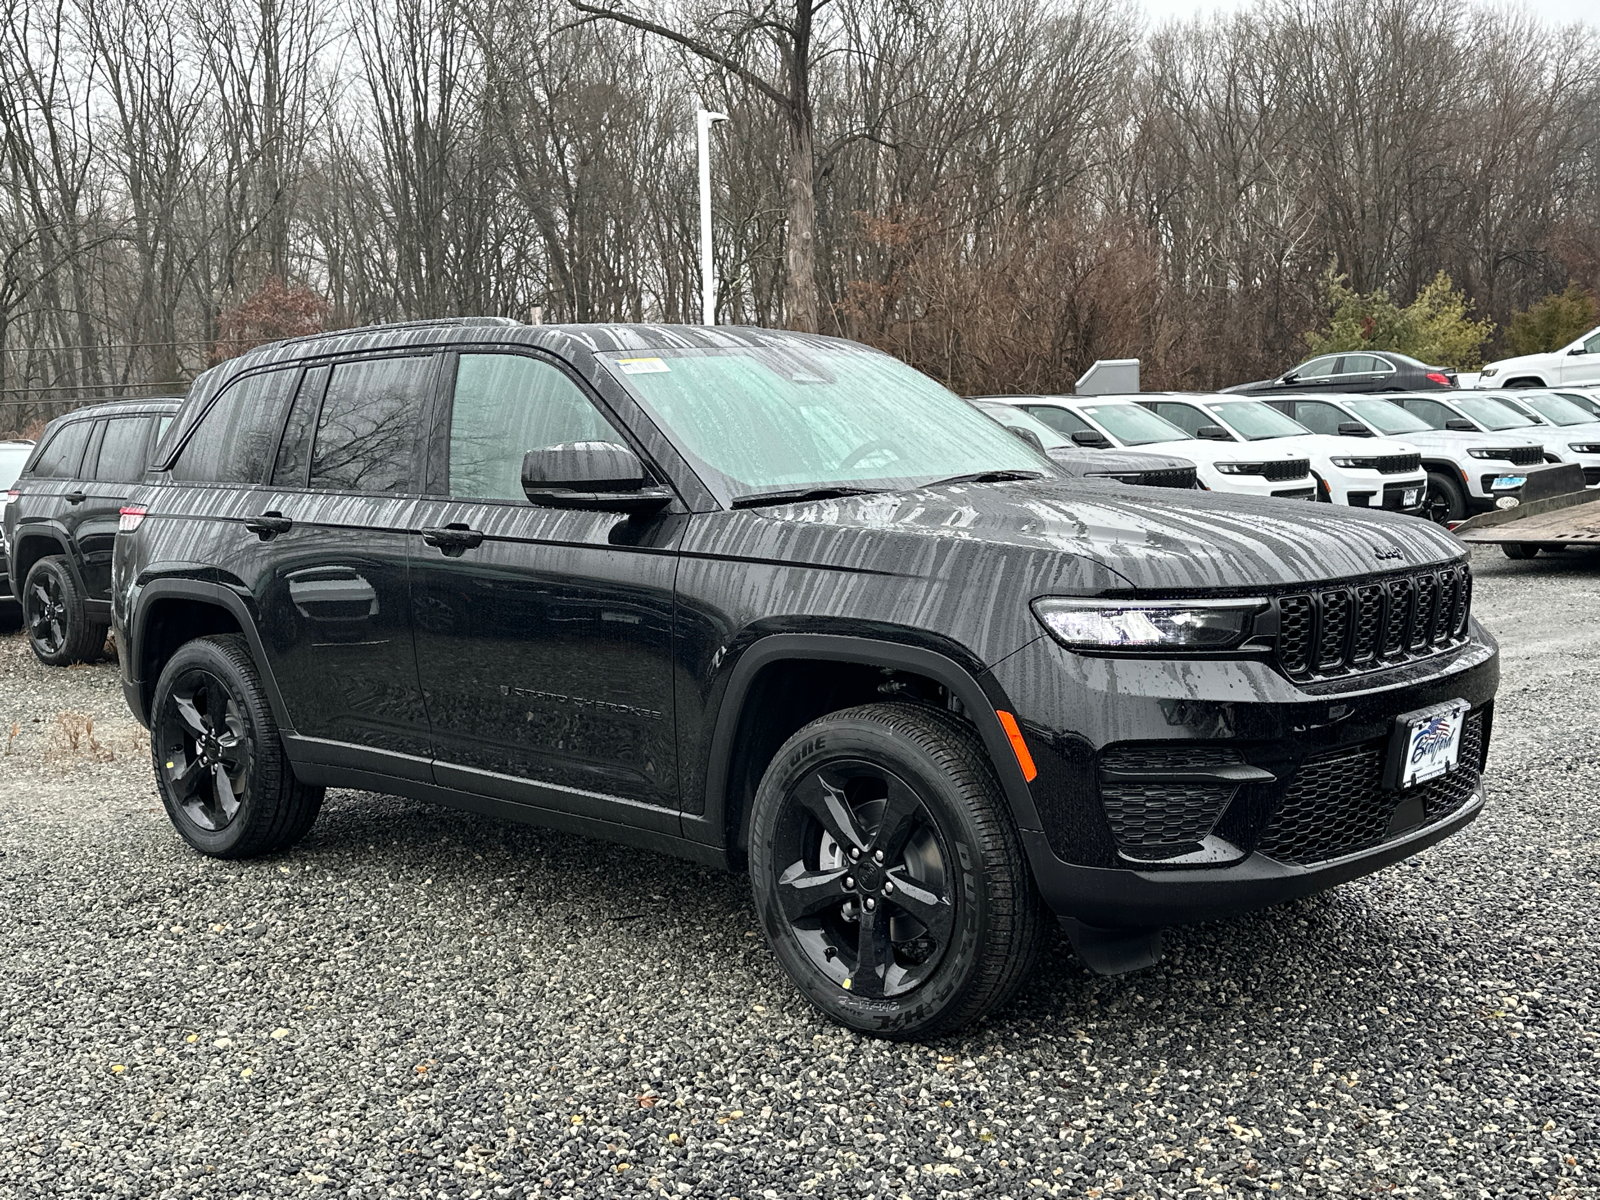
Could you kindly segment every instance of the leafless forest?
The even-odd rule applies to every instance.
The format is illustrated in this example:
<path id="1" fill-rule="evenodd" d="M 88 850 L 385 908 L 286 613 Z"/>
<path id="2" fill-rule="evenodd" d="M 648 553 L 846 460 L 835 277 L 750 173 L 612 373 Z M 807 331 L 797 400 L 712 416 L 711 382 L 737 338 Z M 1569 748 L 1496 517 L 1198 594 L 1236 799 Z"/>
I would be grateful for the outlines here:
<path id="1" fill-rule="evenodd" d="M 1153 28 L 1124 0 L 723 0 L 733 7 L 538 0 L 8 0 L 0 56 L 0 428 L 20 427 L 91 396 L 168 391 L 248 343 L 298 329 L 474 312 L 558 321 L 692 319 L 697 313 L 694 97 L 733 115 L 713 138 L 720 320 L 819 328 L 880 344 L 964 391 L 1059 388 L 1099 356 L 1141 356 L 1148 386 L 1217 386 L 1275 371 L 1300 357 L 1328 266 L 1405 301 L 1442 269 L 1496 322 L 1570 281 L 1600 286 L 1600 35 L 1447 0 L 1263 0 L 1242 15 Z"/>

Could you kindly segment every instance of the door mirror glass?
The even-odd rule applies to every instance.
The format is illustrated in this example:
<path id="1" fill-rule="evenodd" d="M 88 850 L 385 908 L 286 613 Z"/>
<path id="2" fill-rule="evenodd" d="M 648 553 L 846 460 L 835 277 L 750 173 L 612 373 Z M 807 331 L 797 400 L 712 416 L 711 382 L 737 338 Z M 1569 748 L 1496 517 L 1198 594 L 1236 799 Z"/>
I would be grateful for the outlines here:
<path id="1" fill-rule="evenodd" d="M 1200 426 L 1197 430 L 1195 436 L 1203 440 L 1232 441 L 1233 439 L 1226 429 L 1217 425 L 1210 424 Z"/>
<path id="2" fill-rule="evenodd" d="M 1471 432 L 1478 432 L 1477 426 L 1470 420 L 1463 418 L 1448 418 L 1445 423 L 1445 428 L 1450 431 Z"/>
<path id="3" fill-rule="evenodd" d="M 1007 426 L 1013 434 L 1037 450 L 1042 452 L 1046 449 L 1038 434 L 1029 429 L 1017 426 Z"/>
<path id="4" fill-rule="evenodd" d="M 1368 437 L 1373 436 L 1370 430 L 1360 422 L 1347 421 L 1338 423 L 1337 432 L 1339 436 L 1360 437 Z"/>
<path id="5" fill-rule="evenodd" d="M 628 447 L 614 442 L 590 441 L 565 443 L 528 451 L 523 456 L 521 478 L 524 493 L 531 502 L 542 506 L 607 511 L 643 512 L 658 509 L 670 502 L 671 492 L 652 484 L 640 458 Z"/>
<path id="6" fill-rule="evenodd" d="M 1071 439 L 1078 447 L 1097 449 L 1102 449 L 1110 447 L 1110 441 L 1104 434 L 1096 430 L 1086 429 L 1074 431 L 1070 435 Z"/>

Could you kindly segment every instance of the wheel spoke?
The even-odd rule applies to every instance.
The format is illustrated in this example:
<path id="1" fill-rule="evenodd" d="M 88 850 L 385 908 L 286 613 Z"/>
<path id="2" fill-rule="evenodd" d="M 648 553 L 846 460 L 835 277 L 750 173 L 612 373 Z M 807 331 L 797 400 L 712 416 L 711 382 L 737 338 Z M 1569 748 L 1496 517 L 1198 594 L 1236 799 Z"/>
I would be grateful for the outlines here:
<path id="1" fill-rule="evenodd" d="M 914 829 L 922 806 L 917 796 L 897 778 L 891 776 L 887 778 L 888 792 L 885 805 L 871 840 L 871 849 L 875 852 L 881 851 L 883 858 L 890 862 L 897 861 Z"/>
<path id="2" fill-rule="evenodd" d="M 953 909 L 947 896 L 926 884 L 907 878 L 902 872 L 892 871 L 890 877 L 894 884 L 894 890 L 886 900 L 923 925 L 941 948 L 946 944 L 953 925 Z"/>
<path id="3" fill-rule="evenodd" d="M 797 861 L 782 873 L 777 882 L 779 900 L 790 923 L 801 921 L 840 903 L 850 895 L 842 883 L 849 870 L 842 866 L 838 869 L 813 871 L 806 868 L 803 861 Z"/>
<path id="4" fill-rule="evenodd" d="M 861 911 L 858 934 L 857 959 L 850 982 L 850 989 L 854 994 L 872 998 L 883 998 L 887 993 L 887 973 L 894 964 L 892 947 L 889 938 L 889 920 L 887 914 L 880 905 L 875 911 Z"/>
<path id="5" fill-rule="evenodd" d="M 203 740 L 207 732 L 205 721 L 195 705 L 194 697 L 175 696 L 173 698 L 174 706 L 180 719 L 191 737 Z"/>
<path id="6" fill-rule="evenodd" d="M 198 768 L 198 760 L 189 756 L 169 776 L 169 781 L 180 801 L 192 796 L 195 792 L 204 772 Z"/>
<path id="7" fill-rule="evenodd" d="M 857 826 L 842 788 L 833 784 L 818 771 L 811 784 L 800 787 L 796 798 L 824 827 L 843 851 L 850 848 L 865 849 L 866 843 Z"/>
<path id="8" fill-rule="evenodd" d="M 239 806 L 239 801 L 232 781 L 226 769 L 220 762 L 212 766 L 212 779 L 216 790 L 215 805 L 216 811 L 223 822 L 231 818 Z"/>

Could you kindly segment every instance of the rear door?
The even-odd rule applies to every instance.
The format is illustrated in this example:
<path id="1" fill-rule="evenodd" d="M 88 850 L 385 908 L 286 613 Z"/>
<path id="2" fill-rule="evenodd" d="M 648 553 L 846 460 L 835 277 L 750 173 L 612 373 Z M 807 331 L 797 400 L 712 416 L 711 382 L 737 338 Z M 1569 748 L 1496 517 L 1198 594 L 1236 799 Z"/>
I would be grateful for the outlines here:
<path id="1" fill-rule="evenodd" d="M 442 495 L 423 504 L 419 528 L 467 532 L 475 545 L 432 544 L 426 532 L 411 544 L 418 664 L 436 746 L 435 777 L 440 784 L 508 800 L 671 832 L 678 828 L 672 661 L 673 590 L 682 520 L 669 515 L 645 517 L 534 506 L 522 495 L 521 461 L 526 451 L 572 441 L 627 441 L 578 380 L 556 362 L 525 353 L 484 351 L 450 356 L 438 449 L 430 457 Z"/>
<path id="2" fill-rule="evenodd" d="M 154 420 L 148 413 L 114 417 L 96 423 L 97 427 L 84 460 L 78 493 L 82 498 L 74 507 L 76 533 L 87 596 L 97 606 L 109 603 L 111 562 L 120 510 L 144 473 Z"/>

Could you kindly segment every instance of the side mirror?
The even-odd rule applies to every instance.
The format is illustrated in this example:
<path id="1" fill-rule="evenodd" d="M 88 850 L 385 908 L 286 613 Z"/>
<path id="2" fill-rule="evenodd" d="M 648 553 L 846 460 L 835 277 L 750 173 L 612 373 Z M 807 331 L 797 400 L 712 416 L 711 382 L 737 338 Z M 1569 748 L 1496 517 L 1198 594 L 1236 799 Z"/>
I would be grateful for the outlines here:
<path id="1" fill-rule="evenodd" d="M 1279 382 L 1285 384 L 1290 384 L 1296 382 L 1299 377 L 1298 372 L 1294 371 L 1289 371 L 1279 378 Z"/>
<path id="2" fill-rule="evenodd" d="M 1445 425 L 1446 430 L 1464 432 L 1478 432 L 1477 426 L 1470 420 L 1463 418 L 1448 418 Z"/>
<path id="3" fill-rule="evenodd" d="M 1013 434 L 1040 452 L 1044 452 L 1045 448 L 1041 439 L 1034 430 L 1018 427 L 1007 427 Z"/>
<path id="4" fill-rule="evenodd" d="M 1234 440 L 1233 436 L 1223 427 L 1216 425 L 1202 425 L 1196 431 L 1196 437 L 1203 440 L 1226 441 L 1230 442 Z"/>
<path id="5" fill-rule="evenodd" d="M 1581 345 L 1568 351 L 1568 355 L 1582 355 L 1587 353 L 1587 348 Z"/>
<path id="6" fill-rule="evenodd" d="M 635 513 L 650 513 L 668 505 L 673 497 L 669 489 L 652 484 L 640 458 L 626 446 L 610 442 L 574 442 L 527 451 L 523 458 L 521 480 L 525 495 L 534 504 L 558 508 Z"/>
<path id="7" fill-rule="evenodd" d="M 1340 422 L 1337 428 L 1337 432 L 1340 436 L 1361 437 L 1369 437 L 1373 436 L 1372 432 L 1363 424 L 1359 422 Z"/>
<path id="8" fill-rule="evenodd" d="M 1082 448 L 1099 449 L 1109 448 L 1111 444 L 1109 439 L 1101 432 L 1094 430 L 1077 430 L 1070 435 L 1072 443 Z"/>

